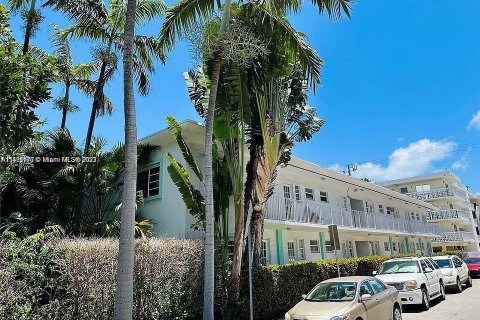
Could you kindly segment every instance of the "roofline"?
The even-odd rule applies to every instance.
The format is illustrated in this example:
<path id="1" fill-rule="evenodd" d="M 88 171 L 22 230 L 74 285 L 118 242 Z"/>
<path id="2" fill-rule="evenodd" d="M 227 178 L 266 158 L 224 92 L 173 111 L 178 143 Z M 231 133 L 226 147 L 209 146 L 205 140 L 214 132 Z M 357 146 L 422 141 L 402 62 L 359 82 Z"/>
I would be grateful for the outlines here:
<path id="1" fill-rule="evenodd" d="M 436 172 L 429 174 L 410 177 L 392 180 L 388 180 L 383 182 L 378 182 L 377 184 L 381 186 L 391 186 L 399 184 L 407 183 L 426 180 L 434 179 L 438 178 L 447 177 L 455 178 L 456 182 L 460 182 L 460 178 L 448 170 L 437 172 Z"/>
<path id="2" fill-rule="evenodd" d="M 152 133 L 139 139 L 138 138 L 138 143 L 140 143 L 148 139 L 158 135 L 162 135 L 169 131 L 168 125 L 167 127 L 158 131 Z M 179 123 L 182 127 L 183 128 L 187 125 L 189 124 L 194 125 L 201 127 L 203 127 L 204 126 L 196 121 L 189 119 L 187 119 L 180 122 Z"/>
<path id="3" fill-rule="evenodd" d="M 420 206 L 426 209 L 437 210 L 438 208 L 431 204 L 420 200 L 415 199 L 392 190 L 387 188 L 346 175 L 327 169 L 317 164 L 309 162 L 300 158 L 292 157 L 291 161 L 286 165 L 288 166 L 304 170 L 342 182 L 349 184 L 378 193 L 385 195 L 385 196 L 409 203 L 416 206 Z M 303 167 L 299 164 L 296 165 L 295 162 L 303 163 L 309 165 L 314 168 L 310 169 Z"/>

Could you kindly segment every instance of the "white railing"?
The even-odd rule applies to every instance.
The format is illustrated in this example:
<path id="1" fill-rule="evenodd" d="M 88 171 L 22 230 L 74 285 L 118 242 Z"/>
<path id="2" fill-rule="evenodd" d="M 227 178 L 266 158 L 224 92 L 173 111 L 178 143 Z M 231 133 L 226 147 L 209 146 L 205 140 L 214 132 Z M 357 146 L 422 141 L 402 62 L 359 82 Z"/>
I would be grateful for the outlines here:
<path id="1" fill-rule="evenodd" d="M 271 196 L 267 203 L 267 209 L 266 218 L 271 220 L 288 221 L 321 225 L 328 225 L 335 224 L 344 227 L 399 232 L 413 234 L 415 233 L 424 234 L 436 235 L 440 233 L 439 227 L 434 225 L 428 224 L 427 222 L 397 218 L 391 215 L 383 214 L 376 214 L 330 206 L 330 205 L 312 201 L 299 201 L 275 196 Z"/>
<path id="2" fill-rule="evenodd" d="M 448 197 L 457 197 L 463 199 L 465 199 L 465 191 L 464 193 L 461 189 L 455 188 L 443 188 L 441 189 L 437 189 L 426 191 L 407 193 L 406 194 L 407 196 L 420 200 L 425 200 L 441 198 Z"/>
<path id="3" fill-rule="evenodd" d="M 458 242 L 471 241 L 475 241 L 475 237 L 473 233 L 471 232 L 444 232 L 446 233 L 442 233 L 438 236 L 433 239 L 432 242 Z"/>
<path id="4" fill-rule="evenodd" d="M 470 221 L 470 219 L 469 212 L 460 210 L 453 209 L 449 209 L 447 210 L 429 211 L 426 213 L 426 217 L 428 221 L 434 221 L 452 219 L 461 219 L 466 221 Z"/>

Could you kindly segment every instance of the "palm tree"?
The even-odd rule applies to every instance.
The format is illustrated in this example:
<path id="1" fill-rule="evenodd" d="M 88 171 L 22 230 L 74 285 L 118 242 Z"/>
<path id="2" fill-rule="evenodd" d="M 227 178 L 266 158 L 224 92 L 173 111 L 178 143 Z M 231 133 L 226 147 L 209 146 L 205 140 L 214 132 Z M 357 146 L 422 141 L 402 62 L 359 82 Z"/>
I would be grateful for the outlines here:
<path id="1" fill-rule="evenodd" d="M 25 30 L 23 47 L 22 52 L 24 56 L 29 50 L 29 43 L 31 38 L 34 34 L 37 28 L 39 23 L 43 20 L 43 18 L 39 10 L 36 10 L 36 0 L 9 0 L 9 6 L 12 12 L 16 12 L 21 11 L 22 15 L 25 20 Z"/>
<path id="2" fill-rule="evenodd" d="M 96 87 L 96 82 L 89 79 L 98 68 L 100 62 L 98 61 L 91 63 L 73 64 L 73 56 L 69 40 L 62 31 L 62 30 L 55 26 L 55 31 L 53 35 L 53 38 L 56 49 L 54 53 L 57 59 L 57 64 L 60 78 L 65 87 L 65 93 L 63 98 L 56 99 L 54 103 L 55 108 L 62 111 L 61 129 L 65 129 L 67 113 L 78 110 L 78 106 L 74 105 L 70 100 L 70 90 L 71 86 L 76 86 L 79 90 L 88 95 L 92 96 Z M 108 98 L 104 97 L 105 104 L 104 105 L 108 113 L 111 113 L 112 109 L 112 105 Z"/>
<path id="3" fill-rule="evenodd" d="M 90 147 L 96 117 L 105 109 L 105 103 L 104 86 L 117 70 L 117 61 L 119 56 L 124 50 L 124 36 L 126 8 L 127 4 L 122 0 L 110 0 L 108 6 L 101 0 L 77 0 L 73 1 L 65 0 L 48 0 L 44 6 L 49 6 L 56 10 L 64 13 L 76 23 L 62 31 L 71 37 L 88 39 L 99 44 L 94 50 L 95 58 L 101 61 L 100 70 L 93 95 L 93 102 L 85 141 L 84 154 L 86 155 Z M 150 87 L 149 74 L 154 71 L 154 58 L 163 58 L 158 42 L 154 37 L 134 34 L 133 61 L 132 71 L 136 80 L 139 93 L 144 96 L 148 94 Z M 163 0 L 138 0 L 135 16 L 135 26 L 144 25 L 162 14 L 166 8 Z"/>
<path id="4" fill-rule="evenodd" d="M 136 11 L 136 0 L 128 0 L 124 31 L 124 45 L 123 56 L 124 78 L 124 104 L 125 126 L 125 168 L 121 214 L 121 222 L 116 282 L 115 302 L 114 313 L 114 319 L 121 320 L 132 320 L 133 296 L 134 247 L 135 224 L 137 165 L 137 136 L 134 93 L 133 82 L 135 38 L 134 33 L 135 29 Z"/>

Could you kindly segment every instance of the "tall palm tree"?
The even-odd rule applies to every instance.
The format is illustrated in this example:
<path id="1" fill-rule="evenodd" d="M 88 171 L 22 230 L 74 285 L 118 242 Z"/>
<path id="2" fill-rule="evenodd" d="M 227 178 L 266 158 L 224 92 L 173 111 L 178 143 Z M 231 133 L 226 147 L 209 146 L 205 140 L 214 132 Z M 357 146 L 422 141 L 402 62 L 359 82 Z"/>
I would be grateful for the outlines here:
<path id="1" fill-rule="evenodd" d="M 31 37 L 33 36 L 37 28 L 39 23 L 43 20 L 43 18 L 39 10 L 36 9 L 36 0 L 9 0 L 9 6 L 12 12 L 21 12 L 23 17 L 25 20 L 25 30 L 23 46 L 22 52 L 24 56 L 29 50 L 29 45 Z"/>
<path id="2" fill-rule="evenodd" d="M 99 46 L 94 49 L 94 54 L 101 62 L 99 74 L 94 93 L 92 107 L 85 141 L 84 154 L 87 154 L 90 147 L 96 117 L 105 109 L 105 101 L 104 88 L 107 82 L 116 71 L 118 57 L 124 50 L 124 41 L 125 19 L 127 4 L 124 0 L 110 0 L 107 6 L 103 0 L 48 0 L 44 5 L 66 14 L 75 24 L 65 29 L 64 33 L 75 38 L 82 38 L 96 42 Z M 137 83 L 139 93 L 144 96 L 148 94 L 150 87 L 149 74 L 154 71 L 154 58 L 163 58 L 158 42 L 155 37 L 140 35 L 134 35 L 132 70 Z M 144 25 L 164 13 L 166 4 L 161 0 L 138 0 L 135 16 L 135 26 Z"/>
<path id="3" fill-rule="evenodd" d="M 128 0 L 124 31 L 124 45 L 123 56 L 124 78 L 124 105 L 125 127 L 125 170 L 122 200 L 120 238 L 116 279 L 116 285 L 114 315 L 114 319 L 121 320 L 132 320 L 133 296 L 134 245 L 135 223 L 135 211 L 137 168 L 137 136 L 133 79 L 132 75 L 134 70 L 134 47 L 135 35 L 134 37 L 136 14 L 136 0 Z"/>
<path id="4" fill-rule="evenodd" d="M 93 96 L 96 86 L 96 82 L 89 79 L 98 68 L 100 61 L 95 61 L 91 63 L 83 63 L 74 65 L 73 60 L 73 55 L 69 39 L 65 35 L 62 30 L 55 26 L 55 31 L 53 35 L 53 39 L 56 49 L 54 53 L 57 59 L 57 65 L 59 72 L 59 76 L 65 87 L 65 92 L 63 98 L 55 99 L 55 108 L 62 111 L 61 129 L 65 129 L 67 113 L 78 110 L 78 106 L 74 105 L 70 100 L 70 90 L 72 86 L 76 86 L 81 91 L 89 96 Z M 112 109 L 112 105 L 107 97 L 103 97 L 105 109 L 110 113 Z"/>

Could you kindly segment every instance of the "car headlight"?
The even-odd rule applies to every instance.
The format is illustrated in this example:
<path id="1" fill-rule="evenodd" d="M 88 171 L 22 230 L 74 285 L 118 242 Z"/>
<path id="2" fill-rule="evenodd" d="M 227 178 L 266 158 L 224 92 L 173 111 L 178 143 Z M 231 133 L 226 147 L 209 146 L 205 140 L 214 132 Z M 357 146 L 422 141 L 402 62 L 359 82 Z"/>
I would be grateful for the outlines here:
<path id="1" fill-rule="evenodd" d="M 444 275 L 449 277 L 452 276 L 453 276 L 453 271 L 449 270 L 451 271 L 449 271 Z"/>
<path id="2" fill-rule="evenodd" d="M 285 320 L 291 320 L 291 317 L 289 313 L 287 312 L 285 315 Z"/>
<path id="3" fill-rule="evenodd" d="M 330 319 L 331 320 L 349 320 L 350 318 L 350 314 L 344 314 L 346 315 L 335 316 Z"/>
<path id="4" fill-rule="evenodd" d="M 417 282 L 414 280 L 410 280 L 412 281 L 406 281 L 404 284 L 406 289 L 409 290 L 416 290 L 417 288 Z"/>

